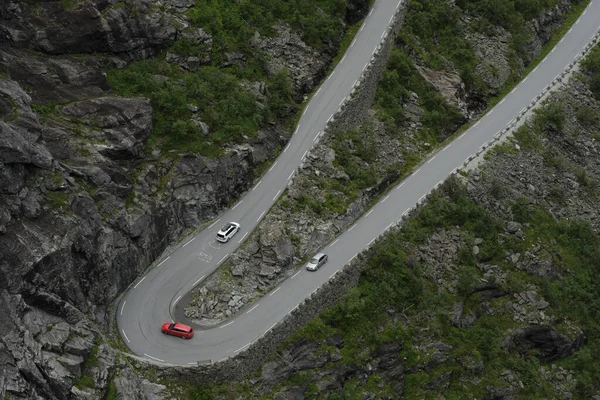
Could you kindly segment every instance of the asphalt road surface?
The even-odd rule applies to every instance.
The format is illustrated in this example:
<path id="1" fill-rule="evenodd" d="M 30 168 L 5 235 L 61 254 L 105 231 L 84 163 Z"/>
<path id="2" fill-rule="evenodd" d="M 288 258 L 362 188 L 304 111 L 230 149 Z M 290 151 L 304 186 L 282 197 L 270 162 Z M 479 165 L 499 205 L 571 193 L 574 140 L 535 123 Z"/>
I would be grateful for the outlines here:
<path id="1" fill-rule="evenodd" d="M 382 38 L 399 4 L 397 0 L 378 0 L 343 59 L 310 101 L 289 144 L 261 180 L 233 207 L 224 213 L 208 228 L 189 239 L 137 281 L 122 298 L 117 309 L 118 328 L 124 342 L 135 355 L 166 364 L 177 365 L 192 365 L 209 360 L 218 361 L 242 351 L 272 328 L 312 293 L 398 220 L 426 194 L 501 130 L 549 84 L 582 50 L 599 28 L 600 18 L 600 0 L 594 0 L 582 16 L 551 53 L 503 100 L 470 129 L 432 157 L 409 177 L 393 189 L 352 227 L 323 249 L 329 255 L 329 261 L 315 273 L 301 269 L 271 292 L 231 319 L 212 329 L 197 331 L 193 339 L 185 340 L 161 334 L 161 323 L 175 319 L 182 322 L 183 308 L 188 302 L 191 291 L 236 249 L 256 226 L 284 189 L 329 119 L 352 89 Z M 216 232 L 228 221 L 238 221 L 242 228 L 229 243 L 221 244 L 215 240 Z"/>

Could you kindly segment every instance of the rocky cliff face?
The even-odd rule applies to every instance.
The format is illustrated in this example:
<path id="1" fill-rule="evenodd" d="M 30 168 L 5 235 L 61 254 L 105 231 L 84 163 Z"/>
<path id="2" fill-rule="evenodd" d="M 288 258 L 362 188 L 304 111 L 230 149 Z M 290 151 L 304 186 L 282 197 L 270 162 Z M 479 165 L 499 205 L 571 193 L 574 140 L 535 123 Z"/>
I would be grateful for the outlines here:
<path id="1" fill-rule="evenodd" d="M 186 309 L 186 315 L 197 324 L 211 326 L 221 322 L 242 309 L 259 296 L 275 287 L 278 283 L 292 275 L 300 264 L 348 228 L 364 212 L 368 205 L 400 177 L 399 171 L 425 156 L 431 150 L 431 144 L 418 139 L 422 127 L 424 110 L 417 94 L 412 92 L 403 106 L 405 119 L 399 128 L 390 128 L 375 116 L 361 127 L 358 134 L 336 131 L 322 138 L 309 155 L 282 200 L 273 207 L 244 247 L 234 253 L 227 263 L 198 287 L 191 303 Z M 486 35 L 472 33 L 469 27 L 476 19 L 465 15 L 464 35 L 470 40 L 479 62 L 477 67 L 489 93 L 494 93 L 506 83 L 511 74 L 520 74 L 523 66 L 540 53 L 542 44 L 547 42 L 553 29 L 563 20 L 565 12 L 570 9 L 570 2 L 564 0 L 560 5 L 544 11 L 539 17 L 528 22 L 528 59 L 520 59 L 516 70 L 511 70 L 510 34 L 499 26 L 490 26 Z M 419 65 L 424 63 L 419 55 L 412 55 L 420 77 L 439 92 L 448 103 L 454 105 L 467 117 L 480 108 L 481 99 L 469 96 L 458 72 L 449 67 L 438 71 Z M 353 197 L 338 187 L 351 185 L 351 178 L 341 164 L 343 160 L 353 156 L 359 159 L 353 170 L 359 169 L 372 178 L 368 180 L 355 171 L 353 180 L 367 181 Z M 371 109 L 369 115 L 373 116 L 378 111 Z"/>
<path id="2" fill-rule="evenodd" d="M 0 3 L 0 315 L 4 325 L 0 329 L 0 398 L 44 399 L 101 398 L 112 378 L 116 357 L 103 338 L 108 305 L 171 243 L 187 230 L 198 226 L 243 193 L 254 179 L 253 168 L 272 155 L 275 147 L 285 144 L 286 131 L 274 125 L 261 130 L 256 140 L 226 152 L 222 158 L 211 159 L 192 154 L 161 153 L 146 146 L 153 129 L 153 111 L 148 99 L 114 97 L 103 71 L 150 57 L 181 36 L 194 43 L 210 46 L 212 38 L 200 29 L 192 29 L 182 12 L 195 5 L 191 0 L 157 2 L 146 0 L 127 1 L 81 0 L 73 1 L 8 1 Z M 279 67 L 293 67 L 299 81 L 305 82 L 297 96 L 309 89 L 326 67 L 327 59 L 316 65 L 309 60 L 316 54 L 287 28 L 287 37 L 270 46 L 276 52 L 278 43 L 285 47 L 272 57 Z M 127 386 L 122 377 L 114 383 L 120 387 Z M 133 382 L 137 389 L 152 386 Z"/>

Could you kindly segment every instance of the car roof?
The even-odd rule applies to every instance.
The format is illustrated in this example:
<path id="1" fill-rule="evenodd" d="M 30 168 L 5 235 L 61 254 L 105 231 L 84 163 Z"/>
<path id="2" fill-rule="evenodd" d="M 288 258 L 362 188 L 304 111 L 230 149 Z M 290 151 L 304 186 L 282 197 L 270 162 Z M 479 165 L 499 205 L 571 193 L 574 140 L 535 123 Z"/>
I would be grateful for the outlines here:
<path id="1" fill-rule="evenodd" d="M 319 258 L 319 259 L 323 257 L 325 254 L 321 252 L 322 253 L 318 253 L 312 258 Z"/>
<path id="2" fill-rule="evenodd" d="M 172 327 L 175 329 L 177 329 L 187 331 L 191 330 L 191 327 L 184 324 L 178 323 L 174 323 L 176 324 Z"/>
<path id="3" fill-rule="evenodd" d="M 232 222 L 227 223 L 221 230 L 224 231 L 226 231 L 232 227 L 236 226 L 236 224 Z"/>

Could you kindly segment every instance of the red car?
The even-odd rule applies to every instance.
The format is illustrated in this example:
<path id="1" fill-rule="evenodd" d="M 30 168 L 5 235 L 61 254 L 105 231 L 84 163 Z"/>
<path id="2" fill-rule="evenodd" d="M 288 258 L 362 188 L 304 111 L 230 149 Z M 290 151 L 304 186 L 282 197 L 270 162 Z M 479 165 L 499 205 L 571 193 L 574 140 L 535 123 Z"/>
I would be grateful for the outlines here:
<path id="1" fill-rule="evenodd" d="M 161 329 L 163 334 L 167 334 L 187 339 L 191 339 L 194 335 L 194 331 L 192 327 L 179 323 L 171 322 L 167 322 L 163 324 Z"/>

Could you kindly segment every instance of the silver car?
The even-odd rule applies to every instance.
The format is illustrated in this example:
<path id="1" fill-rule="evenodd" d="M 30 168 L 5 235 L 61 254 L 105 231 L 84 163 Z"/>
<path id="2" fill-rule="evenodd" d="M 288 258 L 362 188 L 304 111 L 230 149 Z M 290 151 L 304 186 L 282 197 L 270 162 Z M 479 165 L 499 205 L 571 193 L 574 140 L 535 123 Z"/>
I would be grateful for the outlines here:
<path id="1" fill-rule="evenodd" d="M 306 268 L 307 270 L 311 271 L 315 271 L 321 267 L 321 266 L 327 262 L 328 258 L 327 254 L 322 253 L 318 253 L 307 263 Z"/>

